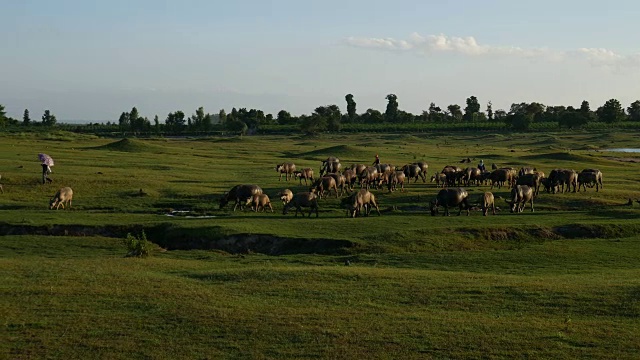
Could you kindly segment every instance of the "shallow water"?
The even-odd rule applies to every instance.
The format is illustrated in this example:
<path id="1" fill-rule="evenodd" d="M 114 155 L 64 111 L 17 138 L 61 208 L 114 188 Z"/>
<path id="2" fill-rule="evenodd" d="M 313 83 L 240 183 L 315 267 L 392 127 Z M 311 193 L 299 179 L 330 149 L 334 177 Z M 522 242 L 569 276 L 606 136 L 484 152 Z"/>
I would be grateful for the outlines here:
<path id="1" fill-rule="evenodd" d="M 638 148 L 615 148 L 611 149 L 607 149 L 603 151 L 617 152 L 636 153 L 640 153 L 640 149 Z"/>

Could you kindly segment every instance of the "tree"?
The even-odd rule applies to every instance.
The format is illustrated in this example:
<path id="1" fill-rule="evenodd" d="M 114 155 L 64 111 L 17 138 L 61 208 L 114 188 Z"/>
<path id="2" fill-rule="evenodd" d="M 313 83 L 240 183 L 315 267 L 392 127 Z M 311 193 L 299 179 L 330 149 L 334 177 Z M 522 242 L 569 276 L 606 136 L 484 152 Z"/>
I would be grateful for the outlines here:
<path id="1" fill-rule="evenodd" d="M 129 113 L 123 112 L 122 112 L 120 116 L 118 121 L 119 125 L 121 131 L 125 131 L 130 128 L 129 115 Z"/>
<path id="2" fill-rule="evenodd" d="M 481 107 L 476 97 L 472 96 L 466 99 L 466 105 L 467 105 L 464 110 L 464 114 L 463 118 L 465 121 L 469 121 L 474 120 L 474 114 L 478 113 L 479 112 Z"/>
<path id="3" fill-rule="evenodd" d="M 167 115 L 165 122 L 167 129 L 175 133 L 180 133 L 185 126 L 185 114 L 181 111 L 176 111 Z"/>
<path id="4" fill-rule="evenodd" d="M 325 118 L 317 114 L 313 114 L 310 116 L 300 116 L 300 129 L 305 133 L 311 135 L 316 134 L 322 131 L 326 130 L 327 125 Z"/>
<path id="5" fill-rule="evenodd" d="M 352 99 L 355 97 L 351 94 L 346 94 L 345 99 L 347 103 L 347 117 L 350 123 L 351 122 L 355 122 L 357 117 L 356 106 L 356 102 Z"/>
<path id="6" fill-rule="evenodd" d="M 219 110 L 219 120 L 220 124 L 224 124 L 225 123 L 227 119 L 227 115 L 224 109 L 220 109 L 222 110 Z"/>
<path id="7" fill-rule="evenodd" d="M 160 127 L 159 118 L 157 114 L 156 114 L 154 118 L 154 129 L 157 135 L 158 134 L 160 133 Z"/>
<path id="8" fill-rule="evenodd" d="M 444 117 L 444 114 L 442 113 L 442 109 L 433 102 L 431 102 L 428 111 L 428 120 L 431 121 L 442 121 Z"/>
<path id="9" fill-rule="evenodd" d="M 578 128 L 582 126 L 588 122 L 589 118 L 583 106 L 578 110 L 574 109 L 573 107 L 569 106 L 563 112 L 559 114 L 559 118 L 558 123 L 560 127 L 566 127 L 570 129 Z M 587 107 L 588 109 L 588 102 Z"/>
<path id="10" fill-rule="evenodd" d="M 579 122 L 578 120 L 579 126 L 581 126 L 589 122 L 595 121 L 596 117 L 594 112 L 590 110 L 590 106 L 588 101 L 584 100 L 581 104 L 579 111 L 578 109 L 578 114 L 582 119 L 581 118 Z"/>
<path id="11" fill-rule="evenodd" d="M 449 114 L 453 120 L 461 120 L 463 116 L 463 114 L 459 105 L 455 104 L 452 104 L 447 107 Z"/>
<path id="12" fill-rule="evenodd" d="M 366 112 L 360 115 L 360 118 L 363 123 L 372 124 L 377 124 L 382 123 L 384 122 L 384 118 L 383 114 L 379 111 L 371 108 L 369 108 Z"/>
<path id="13" fill-rule="evenodd" d="M 50 110 L 46 109 L 42 117 L 42 121 L 43 125 L 48 126 L 53 126 L 56 124 L 57 120 L 55 116 L 56 115 L 51 114 Z"/>
<path id="14" fill-rule="evenodd" d="M 622 121 L 626 118 L 624 111 L 619 101 L 615 99 L 610 99 L 601 107 L 596 111 L 599 120 L 608 123 L 612 123 Z"/>
<path id="15" fill-rule="evenodd" d="M 29 126 L 31 122 L 29 111 L 28 109 L 25 109 L 23 115 L 23 125 L 25 126 Z"/>
<path id="16" fill-rule="evenodd" d="M 631 105 L 627 108 L 627 112 L 631 121 L 640 121 L 640 100 L 637 100 L 630 104 Z"/>
<path id="17" fill-rule="evenodd" d="M 5 125 L 7 121 L 5 109 L 4 105 L 0 104 L 0 126 L 5 126 Z"/>
<path id="18" fill-rule="evenodd" d="M 231 119 L 230 121 L 228 118 L 224 125 L 227 130 L 238 133 L 240 135 L 244 135 L 248 132 L 248 127 L 246 123 L 238 119 Z"/>
<path id="19" fill-rule="evenodd" d="M 390 122 L 397 122 L 398 108 L 397 96 L 394 94 L 389 94 L 384 98 L 388 100 L 388 102 L 385 113 L 385 121 Z"/>
<path id="20" fill-rule="evenodd" d="M 311 116 L 311 118 L 317 117 L 321 119 L 313 119 L 312 122 L 315 123 L 317 132 L 326 130 L 333 131 L 339 131 L 341 128 L 341 113 L 339 107 L 336 105 L 331 105 L 327 106 L 323 106 L 316 108 Z M 325 128 L 316 125 L 324 124 Z"/>
<path id="21" fill-rule="evenodd" d="M 488 120 L 491 121 L 493 120 L 493 116 L 492 103 L 491 101 L 488 101 L 487 106 L 486 112 Z"/>
<path id="22" fill-rule="evenodd" d="M 277 123 L 281 125 L 290 125 L 294 123 L 292 120 L 292 116 L 291 115 L 288 111 L 284 110 L 280 110 L 277 115 Z"/>

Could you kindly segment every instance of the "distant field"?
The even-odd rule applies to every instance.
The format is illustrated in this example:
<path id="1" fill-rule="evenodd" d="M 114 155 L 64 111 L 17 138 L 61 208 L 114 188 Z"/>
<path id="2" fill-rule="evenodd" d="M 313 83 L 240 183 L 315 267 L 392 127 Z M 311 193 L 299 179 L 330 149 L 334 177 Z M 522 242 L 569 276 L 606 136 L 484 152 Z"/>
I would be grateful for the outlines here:
<path id="1" fill-rule="evenodd" d="M 46 136 L 22 134 L 0 137 L 0 179 L 5 191 L 0 197 L 0 246 L 0 358 L 15 358 L 389 358 L 636 358 L 640 345 L 637 339 L 640 310 L 640 203 L 640 154 L 608 152 L 609 148 L 638 147 L 640 132 L 581 132 L 575 133 L 448 135 L 369 134 L 180 139 L 107 139 L 63 133 Z M 307 219 L 284 214 L 277 195 L 283 188 L 306 192 L 306 186 L 278 180 L 275 164 L 287 161 L 319 171 L 320 162 L 328 156 L 338 156 L 343 164 L 370 163 L 378 153 L 382 162 L 397 165 L 423 160 L 429 164 L 429 177 L 446 165 L 475 166 L 481 158 L 487 166 L 533 166 L 547 173 L 554 168 L 599 168 L 604 174 L 603 190 L 561 194 L 540 193 L 533 213 L 510 214 L 504 200 L 497 200 L 501 209 L 496 216 L 430 216 L 427 206 L 438 190 L 433 183 L 412 182 L 404 193 L 375 190 L 383 215 L 350 219 L 335 197 L 320 200 L 320 217 Z M 258 183 L 274 202 L 275 214 L 217 208 L 220 195 L 238 183 Z M 139 234 L 142 230 L 157 244 L 150 259 L 126 258 L 122 240 L 127 233 Z M 63 185 L 74 188 L 73 211 L 48 211 L 48 199 Z M 54 157 L 53 184 L 40 185 L 39 151 Z M 473 204 L 489 186 L 467 187 Z M 508 198 L 508 188 L 491 190 L 496 196 Z M 176 209 L 192 216 L 166 216 Z M 471 157 L 470 165 L 459 162 Z"/>

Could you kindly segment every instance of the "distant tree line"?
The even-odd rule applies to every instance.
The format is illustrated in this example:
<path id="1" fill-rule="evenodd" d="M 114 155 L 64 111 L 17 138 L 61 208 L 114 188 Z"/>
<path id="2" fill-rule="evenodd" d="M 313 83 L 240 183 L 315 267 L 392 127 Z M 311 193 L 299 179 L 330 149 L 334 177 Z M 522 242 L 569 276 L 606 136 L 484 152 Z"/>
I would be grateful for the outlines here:
<path id="1" fill-rule="evenodd" d="M 513 103 L 508 111 L 503 109 L 494 110 L 490 100 L 483 112 L 476 96 L 467 97 L 464 108 L 457 104 L 451 104 L 443 108 L 431 102 L 428 109 L 417 115 L 400 109 L 398 98 L 395 94 L 389 94 L 384 98 L 388 101 L 384 112 L 371 108 L 358 115 L 354 95 L 348 93 L 345 97 L 346 105 L 346 113 L 342 113 L 338 105 L 334 104 L 316 107 L 312 113 L 295 116 L 285 110 L 281 110 L 274 116 L 258 109 L 234 108 L 228 113 L 222 108 L 217 114 L 205 113 L 204 108 L 200 107 L 190 116 L 179 110 L 169 113 L 162 121 L 157 114 L 151 122 L 147 117 L 141 116 L 137 108 L 133 107 L 129 112 L 122 112 L 117 121 L 98 124 L 86 124 L 87 131 L 105 130 L 136 134 L 149 133 L 178 135 L 186 133 L 190 134 L 207 133 L 214 131 L 224 131 L 242 134 L 258 132 L 262 126 L 293 128 L 308 134 L 340 131 L 345 123 L 353 127 L 359 124 L 394 125 L 403 124 L 424 125 L 428 128 L 428 124 L 465 124 L 502 123 L 507 128 L 519 131 L 527 131 L 535 124 L 544 123 L 548 124 L 555 123 L 559 128 L 576 129 L 591 123 L 613 124 L 627 121 L 640 122 L 640 100 L 634 101 L 625 109 L 617 99 L 609 100 L 595 110 L 591 110 L 589 102 L 583 101 L 579 107 L 567 106 L 548 106 L 537 102 L 525 103 Z M 4 105 L 0 105 L 0 127 L 15 126 L 31 127 L 36 126 L 52 127 L 57 125 L 56 117 L 47 109 L 42 116 L 40 122 L 32 120 L 28 109 L 25 109 L 22 122 L 6 116 Z"/>

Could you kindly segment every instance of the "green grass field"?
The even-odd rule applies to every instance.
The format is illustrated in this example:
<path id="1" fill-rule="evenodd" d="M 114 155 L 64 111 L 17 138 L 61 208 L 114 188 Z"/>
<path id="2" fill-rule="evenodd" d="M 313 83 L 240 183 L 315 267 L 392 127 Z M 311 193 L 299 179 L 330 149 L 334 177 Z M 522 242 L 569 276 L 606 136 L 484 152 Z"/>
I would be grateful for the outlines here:
<path id="1" fill-rule="evenodd" d="M 637 147 L 640 132 L 596 132 L 523 134 L 368 134 L 188 139 L 107 139 L 62 132 L 48 135 L 20 134 L 0 136 L 0 172 L 5 194 L 0 194 L 0 267 L 0 359 L 58 358 L 193 359 L 246 358 L 269 359 L 350 358 L 414 359 L 438 358 L 534 358 L 557 359 L 593 358 L 636 359 L 640 350 L 640 204 L 625 205 L 629 199 L 640 199 L 640 155 L 610 152 L 608 148 Z M 534 166 L 548 174 L 552 168 L 599 168 L 604 174 L 603 190 L 560 194 L 541 193 L 535 201 L 535 213 L 510 214 L 504 200 L 497 200 L 502 211 L 484 218 L 479 210 L 468 216 L 430 217 L 427 206 L 438 190 L 433 183 L 412 182 L 404 193 L 375 190 L 383 215 L 348 219 L 337 198 L 320 199 L 320 217 L 305 218 L 284 215 L 277 194 L 284 188 L 307 191 L 296 182 L 278 181 L 275 164 L 287 161 L 319 171 L 320 161 L 329 156 L 338 156 L 343 164 L 370 163 L 377 152 L 383 162 L 398 165 L 426 159 L 430 175 L 465 158 L 503 166 Z M 219 195 L 240 183 L 258 183 L 273 200 L 275 214 L 217 208 Z M 122 241 L 127 233 L 139 234 L 143 230 L 155 244 L 150 258 L 128 258 Z M 74 188 L 73 210 L 49 211 L 48 200 L 62 185 Z M 54 157 L 53 184 L 40 185 L 39 152 Z M 488 186 L 467 187 L 473 204 Z M 494 195 L 508 198 L 509 189 L 493 189 Z M 166 216 L 175 209 L 193 216 Z"/>

